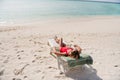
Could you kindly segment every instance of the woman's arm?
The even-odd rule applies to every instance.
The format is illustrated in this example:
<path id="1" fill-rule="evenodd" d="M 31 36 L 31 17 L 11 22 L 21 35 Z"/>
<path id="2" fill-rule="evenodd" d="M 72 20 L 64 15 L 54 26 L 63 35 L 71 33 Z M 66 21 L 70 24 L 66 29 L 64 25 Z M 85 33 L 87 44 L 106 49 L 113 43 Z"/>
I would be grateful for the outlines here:
<path id="1" fill-rule="evenodd" d="M 53 53 L 57 55 L 64 56 L 65 54 L 66 53 L 62 53 L 58 51 L 56 51 L 55 46 L 52 50 L 52 54 Z"/>
<path id="2" fill-rule="evenodd" d="M 60 38 L 60 39 L 59 43 L 60 47 L 65 47 L 67 45 L 63 42 L 63 38 Z"/>

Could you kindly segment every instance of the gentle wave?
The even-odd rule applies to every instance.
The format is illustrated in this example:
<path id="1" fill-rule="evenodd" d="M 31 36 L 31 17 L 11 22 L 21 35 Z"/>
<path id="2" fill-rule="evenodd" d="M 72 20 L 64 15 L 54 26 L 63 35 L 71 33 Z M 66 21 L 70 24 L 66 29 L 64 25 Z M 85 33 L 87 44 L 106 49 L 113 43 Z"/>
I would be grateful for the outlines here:
<path id="1" fill-rule="evenodd" d="M 116 3 L 120 3 L 120 0 L 87 0 L 89 1 L 93 1 L 104 2 L 109 2 Z"/>

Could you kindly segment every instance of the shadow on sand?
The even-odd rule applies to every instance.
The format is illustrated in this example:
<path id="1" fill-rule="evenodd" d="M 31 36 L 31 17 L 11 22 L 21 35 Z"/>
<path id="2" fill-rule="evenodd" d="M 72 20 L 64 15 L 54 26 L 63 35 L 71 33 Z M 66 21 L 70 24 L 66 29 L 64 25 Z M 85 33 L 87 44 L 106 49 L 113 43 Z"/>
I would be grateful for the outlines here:
<path id="1" fill-rule="evenodd" d="M 81 70 L 80 67 L 78 68 L 79 67 L 72 69 L 65 74 L 67 78 L 68 77 L 69 77 L 73 79 L 74 80 L 102 80 L 97 74 L 96 68 L 95 70 L 92 66 L 84 65 L 83 69 L 84 67 L 84 69 Z"/>

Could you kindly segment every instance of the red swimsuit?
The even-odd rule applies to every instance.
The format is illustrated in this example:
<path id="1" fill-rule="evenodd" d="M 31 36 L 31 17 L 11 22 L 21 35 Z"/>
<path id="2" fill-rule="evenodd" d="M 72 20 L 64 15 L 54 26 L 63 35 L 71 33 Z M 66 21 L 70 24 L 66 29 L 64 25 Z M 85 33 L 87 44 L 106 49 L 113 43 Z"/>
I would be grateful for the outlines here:
<path id="1" fill-rule="evenodd" d="M 69 47 L 64 46 L 66 47 L 61 47 L 60 50 L 60 52 L 65 52 L 68 57 L 69 53 L 69 52 L 67 51 L 72 50 L 74 49 Z"/>

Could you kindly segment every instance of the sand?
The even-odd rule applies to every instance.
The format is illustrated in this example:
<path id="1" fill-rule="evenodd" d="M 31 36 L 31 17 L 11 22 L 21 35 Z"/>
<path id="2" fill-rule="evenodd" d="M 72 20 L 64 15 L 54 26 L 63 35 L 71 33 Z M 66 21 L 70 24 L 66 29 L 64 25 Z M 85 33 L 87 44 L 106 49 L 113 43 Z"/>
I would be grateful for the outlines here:
<path id="1" fill-rule="evenodd" d="M 120 80 L 120 16 L 103 16 L 99 17 L 90 17 L 74 18 L 56 19 L 40 22 L 36 22 L 27 24 L 11 25 L 3 26 L 2 24 L 0 27 L 0 80 Z M 59 74 L 59 71 L 57 65 L 57 61 L 49 54 L 50 50 L 50 48 L 47 44 L 47 40 L 50 38 L 54 37 L 56 35 L 60 37 L 63 37 L 65 41 L 69 44 L 76 44 L 80 45 L 82 49 L 82 53 L 86 54 L 91 55 L 94 61 L 93 66 L 92 64 L 93 69 L 86 68 L 83 72 L 80 68 L 75 68 L 67 72 L 67 74 Z"/>

